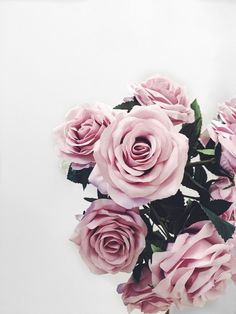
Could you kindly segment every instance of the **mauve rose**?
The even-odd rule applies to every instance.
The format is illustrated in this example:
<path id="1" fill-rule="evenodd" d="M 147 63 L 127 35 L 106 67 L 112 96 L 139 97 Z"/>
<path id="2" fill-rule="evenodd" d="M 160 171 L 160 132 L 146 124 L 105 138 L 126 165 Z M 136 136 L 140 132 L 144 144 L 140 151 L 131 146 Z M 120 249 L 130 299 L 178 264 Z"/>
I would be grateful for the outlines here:
<path id="1" fill-rule="evenodd" d="M 220 177 L 215 183 L 211 185 L 210 189 L 211 197 L 214 199 L 222 199 L 231 202 L 236 202 L 236 186 L 231 186 L 232 184 L 230 180 L 226 177 Z"/>
<path id="2" fill-rule="evenodd" d="M 207 129 L 208 140 L 211 138 L 214 142 L 218 142 L 219 141 L 219 137 L 227 138 L 229 139 L 233 134 L 234 136 L 234 130 L 232 130 L 230 125 L 225 124 L 218 120 L 213 120 Z"/>
<path id="3" fill-rule="evenodd" d="M 120 284 L 117 289 L 118 293 L 122 294 L 122 298 L 124 303 L 127 307 L 129 313 L 135 309 L 139 309 L 143 313 L 147 314 L 156 313 L 160 311 L 167 311 L 169 308 L 172 302 L 169 298 L 162 298 L 160 297 L 152 291 L 152 283 L 151 272 L 146 266 L 141 273 L 140 281 L 136 282 L 131 276 L 127 283 Z"/>
<path id="4" fill-rule="evenodd" d="M 208 128 L 209 134 L 212 140 L 216 142 L 218 141 L 218 137 L 220 136 L 226 138 L 231 138 L 231 136 L 236 135 L 236 98 L 234 98 L 229 101 L 226 101 L 223 105 L 219 106 L 217 118 L 213 119 L 211 123 Z"/>
<path id="5" fill-rule="evenodd" d="M 94 154 L 96 165 L 89 178 L 90 182 L 99 188 L 102 193 L 107 193 L 116 203 L 127 208 L 130 208 L 142 205 L 156 199 L 160 199 L 168 197 L 175 194 L 179 188 L 183 177 L 188 155 L 188 139 L 183 135 L 177 132 L 167 115 L 162 109 L 154 105 L 144 107 L 135 106 L 130 113 L 118 115 L 114 121 L 104 130 L 99 142 L 95 147 Z"/>
<path id="6" fill-rule="evenodd" d="M 235 226 L 236 228 L 236 202 L 234 202 L 231 206 L 226 212 L 222 214 L 221 218 L 229 222 Z M 234 263 L 236 264 L 236 232 L 235 232 L 232 238 L 228 240 L 229 244 L 233 245 L 232 246 L 232 248 L 231 253 L 234 259 Z M 236 272 L 232 277 L 232 278 L 236 285 Z"/>
<path id="7" fill-rule="evenodd" d="M 183 234 L 179 235 L 174 244 L 169 244 L 166 252 L 153 253 L 152 262 L 150 266 L 152 273 L 152 283 L 154 287 L 153 291 L 162 298 L 172 298 L 177 307 L 182 308 L 190 306 L 196 306 L 203 307 L 208 300 L 214 300 L 223 293 L 227 284 L 227 280 L 232 278 L 236 273 L 236 263 L 232 253 L 232 244 L 224 242 L 217 232 L 212 223 L 207 221 L 194 224 Z"/>
<path id="8" fill-rule="evenodd" d="M 230 173 L 235 174 L 236 172 L 236 97 L 219 107 L 218 111 L 218 115 L 216 119 L 214 119 L 208 127 L 208 136 L 215 142 L 220 143 L 222 147 L 221 166 Z M 201 141 L 205 144 L 207 141 L 207 135 L 205 131 L 205 135 L 201 137 Z"/>
<path id="9" fill-rule="evenodd" d="M 75 169 L 82 169 L 95 165 L 93 154 L 94 146 L 99 139 L 103 131 L 110 123 L 114 118 L 112 109 L 109 106 L 99 103 L 93 104 L 85 104 L 74 108 L 69 111 L 63 123 L 54 130 L 55 138 L 59 153 L 62 157 L 72 163 L 72 167 Z"/>
<path id="10" fill-rule="evenodd" d="M 221 160 L 220 161 L 222 167 L 229 172 L 229 173 L 234 174 L 236 173 L 236 135 L 235 135 L 228 138 L 224 138 L 223 136 L 219 136 L 219 143 L 221 144 L 222 148 Z"/>
<path id="11" fill-rule="evenodd" d="M 222 105 L 219 108 L 218 113 L 220 118 L 224 123 L 228 124 L 232 124 L 236 123 L 236 98 L 232 98 L 231 100 L 227 101 Z"/>
<path id="12" fill-rule="evenodd" d="M 221 216 L 221 218 L 233 224 L 234 226 L 236 223 L 236 203 L 233 203 L 228 210 L 224 212 Z M 234 236 L 236 239 L 236 234 Z M 236 241 L 235 244 L 236 246 Z"/>
<path id="13" fill-rule="evenodd" d="M 119 206 L 111 200 L 107 199 L 99 199 L 92 203 L 79 223 L 71 240 L 78 245 L 80 253 L 82 257 L 92 272 L 99 274 L 123 272 L 131 272 L 136 264 L 138 257 L 144 248 L 145 246 L 145 237 L 147 233 L 147 228 L 139 214 L 139 210 L 135 208 L 128 210 Z"/>
<path id="14" fill-rule="evenodd" d="M 158 77 L 154 77 L 136 86 L 132 86 L 134 95 L 139 102 L 143 105 L 150 105 L 155 104 L 161 107 L 167 114 L 171 120 L 175 125 L 185 123 L 190 123 L 194 121 L 194 114 L 182 88 L 176 85 L 170 81 L 164 78 Z"/>

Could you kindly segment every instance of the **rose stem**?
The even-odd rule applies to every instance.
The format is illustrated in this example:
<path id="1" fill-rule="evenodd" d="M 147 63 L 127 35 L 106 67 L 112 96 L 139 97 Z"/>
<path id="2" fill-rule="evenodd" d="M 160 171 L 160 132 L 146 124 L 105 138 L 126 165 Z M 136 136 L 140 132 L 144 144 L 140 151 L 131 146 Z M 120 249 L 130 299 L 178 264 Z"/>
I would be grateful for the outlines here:
<path id="1" fill-rule="evenodd" d="M 182 195 L 186 198 L 198 200 L 200 200 L 200 198 L 198 197 L 186 195 Z"/>
<path id="2" fill-rule="evenodd" d="M 190 163 L 187 163 L 186 167 L 192 167 L 200 165 L 204 165 L 206 164 L 213 163 L 215 160 L 215 158 L 211 158 L 211 159 L 203 161 L 199 161 Z"/>

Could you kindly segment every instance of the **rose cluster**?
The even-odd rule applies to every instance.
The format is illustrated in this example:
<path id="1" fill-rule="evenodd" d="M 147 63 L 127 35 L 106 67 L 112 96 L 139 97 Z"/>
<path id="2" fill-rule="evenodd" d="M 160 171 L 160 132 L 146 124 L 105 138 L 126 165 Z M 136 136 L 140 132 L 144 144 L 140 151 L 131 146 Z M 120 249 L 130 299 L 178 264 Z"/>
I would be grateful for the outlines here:
<path id="1" fill-rule="evenodd" d="M 182 308 L 192 306 L 204 306 L 208 300 L 213 300 L 223 293 L 228 281 L 232 278 L 236 283 L 236 189 L 235 184 L 236 162 L 236 98 L 219 107 L 218 114 L 206 130 L 202 132 L 202 116 L 197 101 L 190 102 L 182 88 L 166 78 L 156 77 L 131 86 L 132 95 L 125 97 L 123 102 L 113 108 L 102 103 L 84 104 L 70 110 L 62 124 L 57 127 L 54 132 L 57 149 L 60 156 L 69 163 L 67 178 L 71 181 L 82 185 L 84 190 L 89 183 L 97 188 L 97 197 L 85 197 L 91 204 L 83 214 L 77 216 L 79 221 L 71 239 L 77 245 L 81 256 L 92 272 L 99 274 L 125 272 L 132 273 L 128 282 L 119 285 L 117 290 L 129 312 L 136 308 L 147 314 L 167 311 L 173 305 Z"/>

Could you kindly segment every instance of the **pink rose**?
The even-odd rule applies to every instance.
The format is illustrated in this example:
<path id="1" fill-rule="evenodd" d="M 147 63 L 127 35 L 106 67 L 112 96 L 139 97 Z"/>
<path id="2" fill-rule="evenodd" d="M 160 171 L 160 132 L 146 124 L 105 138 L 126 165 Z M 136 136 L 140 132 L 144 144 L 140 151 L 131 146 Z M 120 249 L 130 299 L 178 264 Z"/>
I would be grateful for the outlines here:
<path id="1" fill-rule="evenodd" d="M 87 264 L 91 271 L 98 274 L 124 272 L 131 272 L 136 264 L 138 257 L 144 248 L 145 246 L 145 237 L 147 233 L 147 229 L 145 224 L 139 214 L 139 210 L 135 208 L 128 210 L 119 206 L 111 200 L 105 199 L 100 199 L 93 202 L 78 225 L 73 236 L 72 241 L 78 245 L 82 257 Z"/>
<path id="2" fill-rule="evenodd" d="M 235 225 L 236 225 L 236 203 L 233 203 L 228 210 L 224 212 L 221 216 L 221 218 Z M 234 235 L 234 236 L 236 240 L 236 235 Z M 236 241 L 235 244 L 236 246 Z M 236 257 L 236 254 L 235 255 Z"/>
<path id="3" fill-rule="evenodd" d="M 113 200 L 120 205 L 129 208 L 142 205 L 156 199 L 160 199 L 168 197 L 175 194 L 181 185 L 188 156 L 188 139 L 183 135 L 177 132 L 170 120 L 164 111 L 157 106 L 153 105 L 148 107 L 143 107 L 135 106 L 131 112 L 125 115 L 119 115 L 104 131 L 98 144 L 95 148 L 94 155 L 96 161 L 96 165 L 90 176 L 89 180 L 104 193 L 108 193 Z"/>
<path id="4" fill-rule="evenodd" d="M 220 177 L 218 181 L 211 185 L 210 189 L 211 197 L 214 199 L 222 199 L 231 202 L 236 202 L 236 186 L 229 187 L 231 184 L 230 180 L 226 177 Z"/>
<path id="5" fill-rule="evenodd" d="M 229 138 L 233 135 L 235 131 L 230 128 L 232 127 L 226 124 L 222 123 L 222 121 L 217 120 L 213 120 L 207 130 L 208 132 L 208 139 L 212 138 L 211 139 L 215 142 L 218 142 L 220 136 L 224 138 Z"/>
<path id="6" fill-rule="evenodd" d="M 229 138 L 234 135 L 236 135 L 236 98 L 234 98 L 229 101 L 226 102 L 218 108 L 218 113 L 217 118 L 212 121 L 208 128 L 209 134 L 212 139 L 216 142 L 218 141 L 218 136 L 221 136 L 225 138 Z"/>
<path id="7" fill-rule="evenodd" d="M 165 78 L 156 77 L 143 82 L 138 85 L 133 87 L 134 95 L 139 102 L 143 105 L 149 105 L 156 104 L 160 106 L 167 114 L 171 120 L 175 125 L 185 123 L 190 123 L 194 121 L 194 115 L 193 111 L 190 106 L 190 104 L 185 95 L 183 89 L 177 86 Z"/>
<path id="8" fill-rule="evenodd" d="M 122 294 L 122 298 L 124 303 L 127 307 L 129 313 L 135 309 L 139 309 L 143 313 L 149 314 L 154 313 L 161 311 L 167 311 L 171 305 L 172 301 L 168 299 L 160 297 L 152 291 L 152 283 L 151 272 L 146 266 L 141 273 L 141 277 L 139 282 L 134 281 L 132 276 L 127 283 L 121 284 L 118 286 L 117 291 Z"/>
<path id="9" fill-rule="evenodd" d="M 60 155 L 65 159 L 72 163 L 72 167 L 75 169 L 80 169 L 89 167 L 94 165 L 94 161 L 93 152 L 95 143 L 98 141 L 103 131 L 110 123 L 113 119 L 113 113 L 110 107 L 103 104 L 87 104 L 71 109 L 66 116 L 65 121 L 55 129 L 55 138 Z"/>
<path id="10" fill-rule="evenodd" d="M 190 227 L 184 234 L 179 235 L 174 244 L 169 244 L 166 252 L 154 253 L 150 267 L 152 274 L 152 283 L 154 287 L 153 291 L 162 298 L 172 298 L 174 302 L 180 309 L 188 306 L 204 306 L 207 301 L 216 299 L 225 289 L 228 279 L 231 279 L 236 273 L 236 262 L 232 255 L 232 245 L 223 242 L 222 238 L 218 234 L 215 228 L 211 222 L 199 222 Z"/>
<path id="11" fill-rule="evenodd" d="M 225 104 L 221 105 L 219 108 L 218 112 L 221 119 L 225 124 L 232 124 L 236 123 L 236 98 L 232 98 L 231 100 L 225 102 Z"/>
<path id="12" fill-rule="evenodd" d="M 219 137 L 219 141 L 222 147 L 222 151 L 221 160 L 220 162 L 222 167 L 229 172 L 229 173 L 234 174 L 236 173 L 236 135 L 234 135 L 229 138 L 225 138 L 222 136 Z"/>
<path id="13" fill-rule="evenodd" d="M 231 206 L 226 212 L 222 214 L 221 218 L 229 222 L 235 226 L 236 226 L 236 202 L 231 205 Z M 229 244 L 232 245 L 232 250 L 231 252 L 234 259 L 235 266 L 236 264 L 236 232 L 235 232 L 232 238 L 228 240 Z M 234 274 L 233 274 L 232 278 L 236 285 L 236 273 Z"/>
<path id="14" fill-rule="evenodd" d="M 233 99 L 220 106 L 218 110 L 218 114 L 217 119 L 214 119 L 209 126 L 208 129 L 209 138 L 210 138 L 215 142 L 221 144 L 222 148 L 221 166 L 230 173 L 236 173 L 236 98 Z M 206 143 L 206 136 L 204 140 Z M 203 143 L 203 136 L 202 141 Z"/>

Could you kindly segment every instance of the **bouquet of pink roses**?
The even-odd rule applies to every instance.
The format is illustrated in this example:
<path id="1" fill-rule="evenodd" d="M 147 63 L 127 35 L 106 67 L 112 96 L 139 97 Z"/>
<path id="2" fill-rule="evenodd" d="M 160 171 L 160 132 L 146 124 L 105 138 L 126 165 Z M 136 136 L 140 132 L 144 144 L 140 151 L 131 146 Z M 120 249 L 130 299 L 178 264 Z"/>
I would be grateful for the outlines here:
<path id="1" fill-rule="evenodd" d="M 119 285 L 117 289 L 129 311 L 138 308 L 143 313 L 156 313 L 160 311 L 168 311 L 172 305 L 182 308 L 190 306 L 204 306 L 208 300 L 213 300 L 222 294 L 229 280 L 236 280 L 236 190 L 234 178 L 236 171 L 236 98 L 219 107 L 218 114 L 207 129 L 201 133 L 202 118 L 199 106 L 196 100 L 190 104 L 182 89 L 165 78 L 154 78 L 132 87 L 133 95 L 113 109 L 101 103 L 87 104 L 71 109 L 62 124 L 56 128 L 55 133 L 58 150 L 61 156 L 70 163 L 67 177 L 70 181 L 81 184 L 85 191 L 87 184 L 93 184 L 97 189 L 97 195 L 93 198 L 83 198 L 92 203 L 80 218 L 72 239 L 78 247 L 81 255 L 91 271 L 97 274 L 125 272 L 132 273 L 128 282 Z"/>

